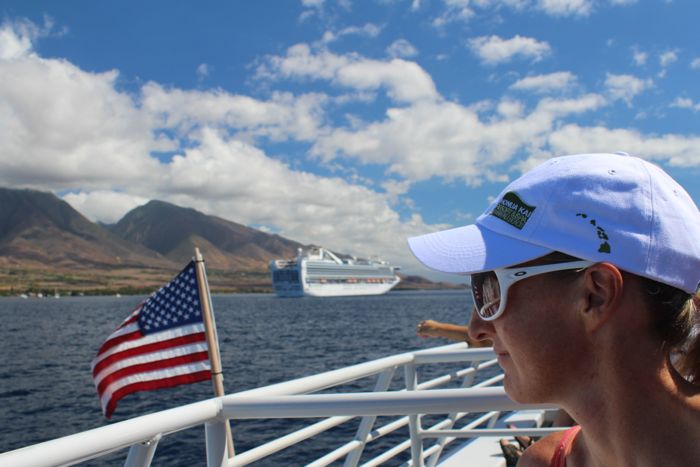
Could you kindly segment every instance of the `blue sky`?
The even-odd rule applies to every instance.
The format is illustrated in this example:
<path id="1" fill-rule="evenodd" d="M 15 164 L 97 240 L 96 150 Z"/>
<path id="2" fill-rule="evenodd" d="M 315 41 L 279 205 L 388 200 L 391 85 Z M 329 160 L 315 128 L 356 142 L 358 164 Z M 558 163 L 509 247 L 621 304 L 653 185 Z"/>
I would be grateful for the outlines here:
<path id="1" fill-rule="evenodd" d="M 428 274 L 411 256 L 404 241 L 407 237 L 472 222 L 511 179 L 549 157 L 572 153 L 624 151 L 658 163 L 682 183 L 698 203 L 700 164 L 700 35 L 695 24 L 700 3 L 676 0 L 329 0 L 196 2 L 5 1 L 0 13 L 0 185 L 53 191 L 92 220 L 114 223 L 129 210 L 152 199 L 166 200 L 294 239 L 361 256 L 378 255 L 402 266 L 405 272 Z"/>

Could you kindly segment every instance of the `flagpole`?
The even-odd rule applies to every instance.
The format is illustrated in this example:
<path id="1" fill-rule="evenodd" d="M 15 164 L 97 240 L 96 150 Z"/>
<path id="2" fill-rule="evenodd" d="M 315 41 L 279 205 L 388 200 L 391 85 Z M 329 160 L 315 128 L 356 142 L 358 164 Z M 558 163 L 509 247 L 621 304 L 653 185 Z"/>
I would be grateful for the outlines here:
<path id="1" fill-rule="evenodd" d="M 211 305 L 209 289 L 204 264 L 204 260 L 198 248 L 195 248 L 195 268 L 202 307 L 203 320 L 204 324 L 211 366 L 212 382 L 215 396 L 220 397 L 225 395 L 223 383 L 223 376 L 215 322 Z M 230 424 L 227 418 L 225 424 L 228 452 L 228 456 L 231 457 L 235 454 Z"/>

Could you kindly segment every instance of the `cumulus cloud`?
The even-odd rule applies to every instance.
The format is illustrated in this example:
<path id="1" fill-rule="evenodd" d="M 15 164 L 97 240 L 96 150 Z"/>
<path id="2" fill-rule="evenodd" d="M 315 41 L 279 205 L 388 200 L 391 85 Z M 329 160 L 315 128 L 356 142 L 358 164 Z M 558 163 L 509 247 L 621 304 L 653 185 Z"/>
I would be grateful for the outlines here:
<path id="1" fill-rule="evenodd" d="M 150 199 L 128 193 L 113 191 L 96 190 L 89 192 L 81 191 L 68 193 L 63 196 L 63 200 L 67 202 L 78 211 L 90 219 L 97 220 L 104 223 L 111 224 L 118 222 L 127 212 L 137 207 L 147 203 Z"/>
<path id="2" fill-rule="evenodd" d="M 543 99 L 528 114 L 518 101 L 504 101 L 497 108 L 498 114 L 482 120 L 475 109 L 448 102 L 424 102 L 405 108 L 388 109 L 385 121 L 367 123 L 354 129 L 335 129 L 321 136 L 313 147 L 312 152 L 319 157 L 328 160 L 340 157 L 352 157 L 366 164 L 386 164 L 390 172 L 412 181 L 425 180 L 437 175 L 446 179 L 461 179 L 470 185 L 477 185 L 488 179 L 496 180 L 502 177 L 501 165 L 509 160 L 520 150 L 536 147 L 562 118 L 597 109 L 607 103 L 602 96 L 591 94 L 572 99 Z"/>
<path id="3" fill-rule="evenodd" d="M 55 32 L 52 17 L 45 16 L 43 25 L 38 25 L 26 19 L 6 20 L 0 25 L 0 60 L 10 60 L 19 58 L 27 55 L 33 52 L 33 44 L 37 39 L 51 35 L 59 36 L 66 32 L 64 30 Z"/>
<path id="4" fill-rule="evenodd" d="M 557 72 L 543 75 L 529 76 L 518 80 L 510 86 L 511 89 L 529 91 L 540 93 L 547 93 L 555 91 L 566 91 L 576 84 L 577 78 L 573 73 L 567 71 L 565 72 Z"/>
<path id="5" fill-rule="evenodd" d="M 695 112 L 700 111 L 700 102 L 696 103 L 691 99 L 683 97 L 678 97 L 672 102 L 671 107 L 681 108 L 693 110 Z"/>
<path id="6" fill-rule="evenodd" d="M 633 59 L 634 63 L 638 66 L 642 66 L 645 65 L 648 59 L 648 54 L 636 48 L 633 48 Z"/>
<path id="7" fill-rule="evenodd" d="M 385 195 L 362 186 L 349 183 L 340 178 L 319 176 L 308 172 L 293 170 L 288 165 L 269 157 L 261 150 L 251 145 L 223 135 L 211 129 L 204 129 L 197 144 L 172 159 L 166 168 L 161 189 L 171 201 L 248 224 L 273 225 L 279 233 L 288 238 L 317 242 L 331 248 L 363 254 L 376 254 L 381 252 L 384 257 L 406 260 L 408 255 L 404 245 L 396 241 L 397 235 L 413 235 L 426 231 L 429 227 L 418 217 L 403 222 L 390 206 L 389 198 L 398 195 L 398 191 Z M 368 238 L 372 238 L 372 247 L 381 251 L 368 251 Z"/>
<path id="8" fill-rule="evenodd" d="M 206 63 L 202 63 L 197 67 L 196 72 L 197 77 L 200 81 L 208 77 L 209 75 L 209 67 Z"/>
<path id="9" fill-rule="evenodd" d="M 606 75 L 605 86 L 610 96 L 614 99 L 621 99 L 630 105 L 633 98 L 642 92 L 653 87 L 653 81 L 650 79 L 641 79 L 631 75 L 623 74 L 618 75 L 609 73 Z"/>
<path id="10" fill-rule="evenodd" d="M 344 36 L 354 35 L 368 37 L 372 38 L 377 37 L 380 33 L 383 27 L 370 23 L 368 23 L 361 27 L 353 26 L 344 28 L 336 32 L 330 31 L 326 31 L 323 36 L 322 42 L 329 43 L 335 41 Z"/>
<path id="11" fill-rule="evenodd" d="M 646 135 L 634 130 L 624 129 L 609 129 L 601 126 L 589 127 L 583 127 L 573 124 L 569 124 L 553 132 L 548 138 L 548 144 L 554 153 L 565 154 L 572 154 L 586 152 L 599 152 L 622 151 L 651 160 L 667 163 L 672 166 L 683 167 L 697 166 L 700 162 L 700 137 L 669 134 L 659 136 L 653 135 Z"/>
<path id="12" fill-rule="evenodd" d="M 159 162 L 149 157 L 149 152 L 171 149 L 173 144 L 165 138 L 153 134 L 149 117 L 136 108 L 130 96 L 114 90 L 118 72 L 92 73 L 84 72 L 66 61 L 41 59 L 32 54 L 18 59 L 0 61 L 0 138 L 4 142 L 0 147 L 0 183 L 20 183 L 27 186 L 68 188 L 98 186 L 142 177 L 158 171 Z"/>
<path id="13" fill-rule="evenodd" d="M 411 43 L 404 39 L 400 39 L 395 41 L 387 48 L 387 52 L 390 57 L 397 58 L 409 58 L 417 55 L 418 51 Z"/>
<path id="14" fill-rule="evenodd" d="M 157 127 L 172 129 L 176 129 L 178 134 L 185 138 L 192 131 L 204 126 L 215 127 L 237 131 L 253 137 L 266 137 L 278 141 L 290 139 L 308 140 L 314 138 L 323 117 L 322 105 L 327 101 L 326 96 L 319 94 L 306 94 L 295 96 L 289 93 L 273 93 L 269 100 L 264 101 L 241 95 L 230 94 L 220 90 L 204 91 L 189 91 L 178 89 L 167 89 L 156 83 L 149 82 L 142 89 L 142 108 L 151 116 Z"/>
<path id="15" fill-rule="evenodd" d="M 445 11 L 432 21 L 433 26 L 440 28 L 450 23 L 459 21 L 462 22 L 467 22 L 476 15 L 470 4 L 470 0 L 443 0 L 445 7 Z"/>
<path id="16" fill-rule="evenodd" d="M 44 59 L 33 54 L 31 44 L 1 60 L 0 64 L 0 181 L 5 186 L 27 186 L 64 193 L 64 199 L 94 220 L 112 223 L 129 210 L 150 199 L 161 199 L 246 224 L 269 226 L 288 237 L 362 255 L 380 254 L 402 265 L 414 263 L 404 245 L 395 239 L 423 233 L 437 226 L 428 226 L 417 214 L 403 220 L 391 206 L 407 189 L 399 182 L 381 192 L 335 177 L 326 177 L 293 169 L 253 145 L 257 137 L 300 140 L 315 138 L 322 118 L 325 95 L 273 93 L 268 101 L 217 91 L 204 92 L 167 88 L 149 82 L 134 96 L 117 89 L 118 72 L 89 73 L 63 60 Z M 338 80 L 351 79 L 343 77 L 354 69 L 350 66 L 338 72 Z M 158 155 L 165 151 L 176 155 L 159 159 Z M 22 45 L 19 34 L 14 34 L 15 42 Z M 360 59 L 348 65 L 367 64 Z"/>
<path id="17" fill-rule="evenodd" d="M 700 57 L 698 58 L 696 58 L 691 61 L 690 66 L 693 69 L 700 69 Z"/>
<path id="18" fill-rule="evenodd" d="M 594 4 L 593 0 L 537 0 L 537 7 L 548 14 L 555 16 L 587 16 L 591 14 Z"/>
<path id="19" fill-rule="evenodd" d="M 504 39 L 498 36 L 493 35 L 491 36 L 483 36 L 471 39 L 468 44 L 473 53 L 477 55 L 483 63 L 490 65 L 494 65 L 510 61 L 517 56 L 535 61 L 539 61 L 551 53 L 551 49 L 548 43 L 539 41 L 535 39 L 518 35 L 510 39 Z"/>
<path id="20" fill-rule="evenodd" d="M 269 56 L 267 62 L 258 68 L 258 76 L 270 78 L 304 78 L 328 80 L 339 85 L 365 91 L 370 90 L 384 89 L 392 99 L 403 102 L 411 102 L 426 99 L 435 99 L 439 97 L 431 77 L 416 63 L 396 58 L 387 62 L 368 59 L 355 54 L 337 55 L 324 48 L 314 52 L 308 44 L 298 44 L 288 49 L 286 56 Z"/>
<path id="21" fill-rule="evenodd" d="M 672 50 L 661 53 L 659 57 L 659 63 L 661 67 L 668 67 L 670 64 L 675 63 L 678 59 L 678 55 L 676 51 Z"/>

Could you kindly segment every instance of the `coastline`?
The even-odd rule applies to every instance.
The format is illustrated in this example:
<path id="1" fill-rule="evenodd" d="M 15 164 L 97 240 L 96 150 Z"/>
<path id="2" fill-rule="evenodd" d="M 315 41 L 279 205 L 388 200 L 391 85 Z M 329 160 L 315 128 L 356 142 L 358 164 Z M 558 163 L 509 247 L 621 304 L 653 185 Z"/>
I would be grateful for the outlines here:
<path id="1" fill-rule="evenodd" d="M 56 295 L 63 296 L 148 295 L 172 278 L 179 271 L 167 269 L 154 269 L 134 267 L 112 268 L 87 267 L 83 268 L 31 267 L 5 265 L 0 268 L 0 296 L 16 296 L 25 295 L 29 297 L 44 296 L 52 297 Z M 254 270 L 248 271 L 225 271 L 208 268 L 207 273 L 212 293 L 273 293 L 270 276 L 267 271 Z M 402 276 L 402 280 L 392 291 L 435 290 L 463 289 L 464 284 L 453 284 L 442 282 L 434 282 L 419 276 Z"/>

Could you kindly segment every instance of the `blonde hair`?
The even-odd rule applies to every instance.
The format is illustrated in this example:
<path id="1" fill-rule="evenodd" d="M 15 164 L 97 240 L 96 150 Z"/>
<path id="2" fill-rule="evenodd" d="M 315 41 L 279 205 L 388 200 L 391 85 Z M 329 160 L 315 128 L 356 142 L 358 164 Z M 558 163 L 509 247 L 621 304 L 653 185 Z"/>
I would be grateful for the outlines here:
<path id="1" fill-rule="evenodd" d="M 683 327 L 687 330 L 682 343 L 678 348 L 678 358 L 676 363 L 676 367 L 683 376 L 691 382 L 695 384 L 700 384 L 700 313 L 697 308 L 700 303 L 700 294 L 697 293 L 687 301 L 679 315 L 678 320 L 683 322 Z"/>

